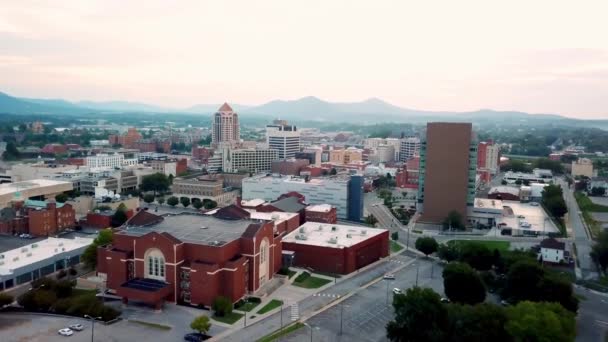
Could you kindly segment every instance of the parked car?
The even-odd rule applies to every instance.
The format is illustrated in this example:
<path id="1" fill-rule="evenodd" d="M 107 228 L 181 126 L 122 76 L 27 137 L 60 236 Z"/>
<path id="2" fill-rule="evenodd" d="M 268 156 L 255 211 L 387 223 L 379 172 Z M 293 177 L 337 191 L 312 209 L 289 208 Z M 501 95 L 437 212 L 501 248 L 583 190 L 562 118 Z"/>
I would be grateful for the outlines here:
<path id="1" fill-rule="evenodd" d="M 67 328 L 64 328 L 59 330 L 58 329 L 58 333 L 63 336 L 69 336 L 73 335 L 73 331 L 71 329 Z"/>
<path id="2" fill-rule="evenodd" d="M 539 203 L 535 202 L 531 202 L 530 205 L 531 206 L 536 206 L 534 207 L 539 206 Z"/>
<path id="3" fill-rule="evenodd" d="M 184 336 L 184 340 L 186 341 L 193 342 L 197 342 L 204 341 L 210 338 L 210 336 L 204 334 L 198 333 L 189 333 Z"/>
<path id="4" fill-rule="evenodd" d="M 526 217 L 523 215 L 518 215 L 517 217 L 521 219 L 524 219 Z"/>
<path id="5" fill-rule="evenodd" d="M 385 274 L 383 277 L 383 279 L 388 280 L 395 280 L 395 278 L 394 274 Z"/>
<path id="6" fill-rule="evenodd" d="M 402 294 L 402 291 L 398 288 L 394 288 L 393 291 L 394 294 Z"/>
<path id="7" fill-rule="evenodd" d="M 442 297 L 441 300 L 442 303 L 450 303 L 450 300 L 448 298 Z"/>
<path id="8" fill-rule="evenodd" d="M 69 329 L 76 331 L 82 331 L 84 328 L 85 327 L 81 324 L 80 324 L 76 323 L 78 324 L 73 324 L 69 325 Z"/>

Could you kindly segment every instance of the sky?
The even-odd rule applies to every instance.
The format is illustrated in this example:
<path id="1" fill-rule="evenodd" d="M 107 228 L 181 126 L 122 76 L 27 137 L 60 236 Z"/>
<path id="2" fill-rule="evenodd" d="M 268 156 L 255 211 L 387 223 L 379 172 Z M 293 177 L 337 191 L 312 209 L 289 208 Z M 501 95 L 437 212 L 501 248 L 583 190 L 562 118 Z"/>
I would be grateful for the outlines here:
<path id="1" fill-rule="evenodd" d="M 425 110 L 470 111 L 484 108 L 558 114 L 583 118 L 608 118 L 608 1 L 491 1 L 376 0 L 238 1 L 133 1 L 60 1 L 0 0 L 0 91 L 19 97 L 60 98 L 71 100 L 129 100 L 183 109 L 195 104 L 227 102 L 254 105 L 277 99 L 295 99 L 307 96 L 316 96 L 328 101 L 347 102 L 376 97 L 402 107 Z"/>

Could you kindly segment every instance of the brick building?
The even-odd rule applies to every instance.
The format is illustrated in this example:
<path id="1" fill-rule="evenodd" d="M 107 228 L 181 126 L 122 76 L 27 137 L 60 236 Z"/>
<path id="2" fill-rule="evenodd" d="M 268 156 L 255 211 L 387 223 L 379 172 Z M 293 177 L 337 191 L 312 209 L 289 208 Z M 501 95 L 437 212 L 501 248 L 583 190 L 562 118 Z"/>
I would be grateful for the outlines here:
<path id="1" fill-rule="evenodd" d="M 279 270 L 281 263 L 281 236 L 274 232 L 274 224 L 270 221 L 253 220 L 245 210 L 231 205 L 230 210 L 245 218 L 239 219 L 224 218 L 225 210 L 218 210 L 214 216 L 185 213 L 177 215 L 158 216 L 146 211 L 140 211 L 119 231 L 114 234 L 112 245 L 98 248 L 97 272 L 107 276 L 107 286 L 126 303 L 130 300 L 147 303 L 159 309 L 164 301 L 210 306 L 216 297 L 224 296 L 235 302 L 247 294 L 257 290 Z"/>
<path id="2" fill-rule="evenodd" d="M 202 162 L 206 162 L 212 155 L 213 157 L 213 150 L 207 147 L 199 146 L 193 146 L 191 150 L 191 155 L 194 160 L 198 160 Z"/>
<path id="3" fill-rule="evenodd" d="M 75 226 L 75 212 L 70 204 L 40 201 L 30 200 L 23 202 L 15 202 L 12 207 L 3 208 L 0 212 L 0 234 L 18 234 L 27 233 L 36 236 L 44 236 L 55 235 L 64 230 Z"/>
<path id="4" fill-rule="evenodd" d="M 310 163 L 308 159 L 287 159 L 283 160 L 273 161 L 271 165 L 271 172 L 276 174 L 287 175 L 299 176 L 302 169 L 308 166 Z"/>
<path id="5" fill-rule="evenodd" d="M 326 204 L 320 205 L 311 205 L 305 208 L 305 222 L 317 222 L 322 223 L 333 224 L 337 223 L 337 212 L 336 208 L 330 205 Z"/>
<path id="6" fill-rule="evenodd" d="M 341 274 L 348 274 L 389 255 L 389 230 L 354 226 L 321 224 L 314 222 L 308 222 L 282 239 L 284 251 L 294 252 L 293 265 L 301 267 L 307 267 L 317 271 Z"/>
<path id="7" fill-rule="evenodd" d="M 415 157 L 408 160 L 400 171 L 398 171 L 395 177 L 396 186 L 402 188 L 406 188 L 417 189 L 418 187 L 419 171 L 420 157 Z"/>

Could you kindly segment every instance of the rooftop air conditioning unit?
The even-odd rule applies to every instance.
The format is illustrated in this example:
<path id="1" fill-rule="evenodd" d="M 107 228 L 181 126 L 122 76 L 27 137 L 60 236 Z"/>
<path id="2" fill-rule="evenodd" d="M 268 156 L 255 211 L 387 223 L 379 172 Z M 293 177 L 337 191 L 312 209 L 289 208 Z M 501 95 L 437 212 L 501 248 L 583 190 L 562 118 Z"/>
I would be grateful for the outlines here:
<path id="1" fill-rule="evenodd" d="M 31 251 L 30 253 L 28 253 L 27 252 L 26 257 L 31 257 L 32 255 Z"/>
<path id="2" fill-rule="evenodd" d="M 351 234 L 347 234 L 346 237 L 348 238 L 352 238 L 352 235 Z"/>
<path id="3" fill-rule="evenodd" d="M 318 231 L 322 231 L 323 228 L 321 224 L 320 226 L 319 224 Z"/>
<path id="4" fill-rule="evenodd" d="M 337 231 L 337 227 L 336 226 L 332 226 L 332 229 L 331 229 L 333 232 Z"/>
<path id="5" fill-rule="evenodd" d="M 366 235 L 366 230 L 362 230 L 361 233 L 361 235 Z"/>
<path id="6" fill-rule="evenodd" d="M 305 233 L 305 231 L 304 227 L 301 227 L 299 230 L 300 233 Z"/>
<path id="7" fill-rule="evenodd" d="M 335 237 L 333 237 L 329 239 L 328 242 L 328 243 L 333 244 L 337 244 L 337 238 Z"/>

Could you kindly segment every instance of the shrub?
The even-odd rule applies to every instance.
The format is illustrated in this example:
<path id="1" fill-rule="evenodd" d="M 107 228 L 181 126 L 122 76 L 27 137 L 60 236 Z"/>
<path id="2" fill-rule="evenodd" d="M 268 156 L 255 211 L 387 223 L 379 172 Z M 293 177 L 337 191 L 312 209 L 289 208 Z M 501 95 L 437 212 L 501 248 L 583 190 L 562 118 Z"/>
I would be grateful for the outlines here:
<path id="1" fill-rule="evenodd" d="M 48 311 L 53 304 L 57 301 L 57 296 L 53 291 L 49 290 L 38 290 L 34 292 L 33 298 L 35 307 L 35 310 Z"/>
<path id="2" fill-rule="evenodd" d="M 53 306 L 54 312 L 58 314 L 66 314 L 71 306 L 72 304 L 72 300 L 68 298 L 61 298 L 63 299 L 58 299 Z"/>
<path id="3" fill-rule="evenodd" d="M 212 306 L 212 308 L 215 312 L 215 315 L 221 317 L 231 313 L 233 308 L 231 301 L 227 298 L 222 296 L 219 296 L 214 299 Z"/>
<path id="4" fill-rule="evenodd" d="M 35 311 L 37 308 L 36 302 L 34 296 L 35 295 L 34 291 L 28 291 L 19 296 L 17 300 L 18 304 L 24 308 L 26 310 L 31 311 Z"/>
<path id="5" fill-rule="evenodd" d="M 66 279 L 67 280 L 62 280 L 57 282 L 54 289 L 57 297 L 60 298 L 65 298 L 71 296 L 72 292 L 73 285 L 74 285 L 71 281 Z"/>
<path id="6" fill-rule="evenodd" d="M 57 275 L 57 279 L 61 279 L 67 276 L 67 272 L 63 269 L 59 271 Z"/>
<path id="7" fill-rule="evenodd" d="M 10 295 L 6 293 L 0 293 L 0 308 L 6 305 L 7 305 L 11 304 L 14 300 L 13 296 Z"/>
<path id="8" fill-rule="evenodd" d="M 308 278 L 310 277 L 310 273 L 306 272 L 303 272 L 295 278 L 294 282 L 302 282 Z"/>
<path id="9" fill-rule="evenodd" d="M 69 275 L 72 276 L 76 276 L 77 274 L 77 270 L 75 268 L 71 267 L 69 270 Z"/>

